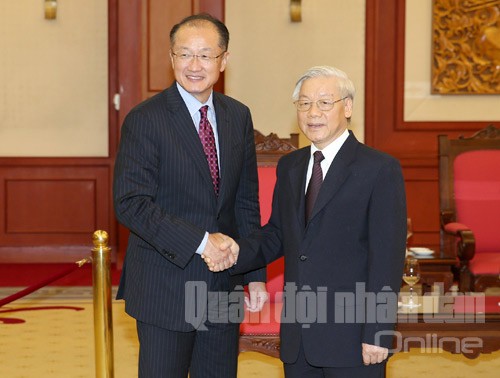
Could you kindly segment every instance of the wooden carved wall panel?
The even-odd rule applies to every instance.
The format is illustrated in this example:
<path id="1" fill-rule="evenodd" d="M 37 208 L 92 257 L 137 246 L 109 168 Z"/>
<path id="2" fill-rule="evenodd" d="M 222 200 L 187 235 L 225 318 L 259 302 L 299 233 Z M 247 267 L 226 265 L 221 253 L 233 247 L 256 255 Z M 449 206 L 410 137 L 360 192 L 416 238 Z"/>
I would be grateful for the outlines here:
<path id="1" fill-rule="evenodd" d="M 111 176 L 109 164 L 98 160 L 88 160 L 84 163 L 74 160 L 71 166 L 64 160 L 29 160 L 20 161 L 17 165 L 0 165 L 0 208 L 4 215 L 0 219 L 0 262 L 70 262 L 88 255 L 92 246 L 92 233 L 98 229 L 106 230 L 112 238 L 110 243 L 113 248 L 116 244 L 116 229 L 114 220 L 110 211 Z"/>
<path id="2" fill-rule="evenodd" d="M 87 179 L 28 179 L 6 179 L 5 186 L 6 195 L 5 200 L 7 207 L 5 225 L 5 234 L 25 234 L 84 233 L 91 235 L 96 229 L 96 211 L 95 207 L 96 197 L 96 182 L 95 178 Z"/>
<path id="3" fill-rule="evenodd" d="M 436 94 L 500 94 L 500 0 L 434 0 L 433 7 L 433 53 L 432 76 L 432 92 Z"/>

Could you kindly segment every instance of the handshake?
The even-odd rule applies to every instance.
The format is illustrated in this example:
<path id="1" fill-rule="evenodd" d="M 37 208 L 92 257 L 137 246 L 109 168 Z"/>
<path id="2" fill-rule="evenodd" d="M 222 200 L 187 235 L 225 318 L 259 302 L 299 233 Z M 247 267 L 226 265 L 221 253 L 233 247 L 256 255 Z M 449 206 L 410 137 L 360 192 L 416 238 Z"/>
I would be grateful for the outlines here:
<path id="1" fill-rule="evenodd" d="M 209 234 L 207 243 L 201 256 L 207 265 L 209 270 L 213 272 L 219 272 L 227 269 L 236 264 L 239 253 L 239 245 L 230 237 L 220 233 L 212 233 L 214 234 Z"/>

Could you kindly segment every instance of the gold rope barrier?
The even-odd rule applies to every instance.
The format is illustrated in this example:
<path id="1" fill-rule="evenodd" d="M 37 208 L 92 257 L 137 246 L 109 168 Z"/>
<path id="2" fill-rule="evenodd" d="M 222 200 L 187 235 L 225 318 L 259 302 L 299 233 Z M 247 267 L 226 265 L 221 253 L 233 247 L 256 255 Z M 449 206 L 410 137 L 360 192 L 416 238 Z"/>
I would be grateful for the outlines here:
<path id="1" fill-rule="evenodd" d="M 108 247 L 108 234 L 104 231 L 99 230 L 94 232 L 93 236 L 92 263 L 94 318 L 95 352 L 95 356 L 96 378 L 114 378 L 113 350 L 113 331 L 112 318 L 111 295 L 111 275 L 110 271 L 111 261 L 111 248 Z"/>

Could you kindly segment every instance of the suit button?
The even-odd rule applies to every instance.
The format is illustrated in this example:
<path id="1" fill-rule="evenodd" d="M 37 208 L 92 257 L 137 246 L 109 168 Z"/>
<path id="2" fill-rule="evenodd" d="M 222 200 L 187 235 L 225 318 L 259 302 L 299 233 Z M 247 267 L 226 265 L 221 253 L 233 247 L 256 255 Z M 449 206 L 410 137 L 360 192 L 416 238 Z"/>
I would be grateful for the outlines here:
<path id="1" fill-rule="evenodd" d="M 171 259 L 174 260 L 176 257 L 177 256 L 173 253 L 169 252 L 168 254 L 167 252 L 167 256 Z"/>
<path id="2" fill-rule="evenodd" d="M 305 255 L 300 255 L 299 257 L 300 261 L 306 261 L 308 257 Z"/>

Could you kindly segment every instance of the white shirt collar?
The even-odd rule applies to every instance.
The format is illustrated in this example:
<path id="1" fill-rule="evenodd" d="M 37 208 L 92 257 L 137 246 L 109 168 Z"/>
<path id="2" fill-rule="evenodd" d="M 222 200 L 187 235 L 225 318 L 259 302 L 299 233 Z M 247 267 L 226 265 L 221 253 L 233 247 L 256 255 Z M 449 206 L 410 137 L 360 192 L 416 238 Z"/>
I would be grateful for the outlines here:
<path id="1" fill-rule="evenodd" d="M 208 99 L 205 103 L 202 103 L 191 94 L 184 89 L 177 81 L 176 83 L 177 87 L 181 96 L 185 103 L 191 116 L 199 118 L 199 110 L 202 106 L 207 105 L 209 106 L 209 112 L 213 112 L 215 114 L 214 110 L 213 101 L 213 90 Z"/>
<path id="2" fill-rule="evenodd" d="M 329 167 L 331 163 L 342 146 L 347 139 L 349 135 L 347 128 L 340 136 L 333 141 L 327 146 L 321 150 L 325 159 L 326 166 Z M 310 151 L 312 156 L 315 152 L 319 150 L 314 144 L 311 144 L 311 148 Z"/>

